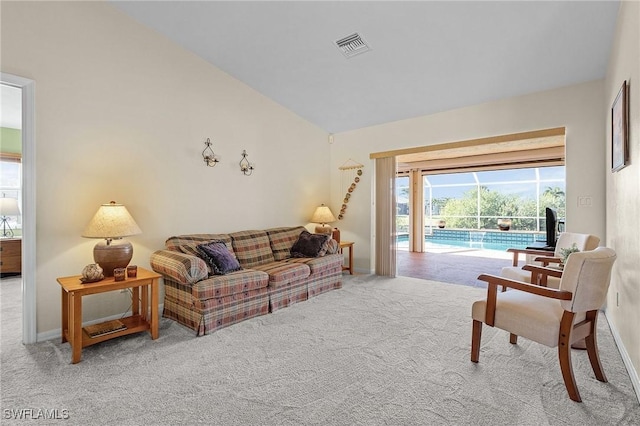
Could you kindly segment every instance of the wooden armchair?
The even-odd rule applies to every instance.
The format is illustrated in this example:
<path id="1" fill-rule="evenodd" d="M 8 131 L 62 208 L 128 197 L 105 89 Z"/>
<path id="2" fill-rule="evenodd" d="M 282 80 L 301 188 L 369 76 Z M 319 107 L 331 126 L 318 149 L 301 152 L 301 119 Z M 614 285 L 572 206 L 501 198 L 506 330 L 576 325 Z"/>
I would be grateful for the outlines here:
<path id="1" fill-rule="evenodd" d="M 549 288 L 496 276 L 483 274 L 477 278 L 488 283 L 487 298 L 475 302 L 472 307 L 473 329 L 472 327 L 471 362 L 478 362 L 480 356 L 482 323 L 510 332 L 510 343 L 516 344 L 518 335 L 550 347 L 557 347 L 561 371 L 566 388 L 570 398 L 580 403 L 581 398 L 576 384 L 571 361 L 571 344 L 581 339 L 585 340 L 589 359 L 597 380 L 603 382 L 607 381 L 599 359 L 596 337 L 598 311 L 604 303 L 610 282 L 611 270 L 617 254 L 610 248 L 600 247 L 594 250 L 575 253 L 570 256 L 563 271 L 537 267 L 536 274 L 546 274 L 560 276 L 560 289 Z M 497 286 L 509 287 L 514 290 L 504 292 L 497 292 Z"/>
<path id="2" fill-rule="evenodd" d="M 561 255 L 561 249 L 571 247 L 574 243 L 580 251 L 586 251 L 593 250 L 598 246 L 600 239 L 594 235 L 586 234 L 563 232 L 559 237 L 554 252 L 539 250 L 531 250 L 511 248 L 506 251 L 513 253 L 512 266 L 502 268 L 500 276 L 518 281 L 530 282 L 531 274 L 519 267 L 520 255 L 526 255 L 527 259 L 527 264 L 532 264 L 532 262 L 540 262 L 544 267 L 551 263 L 560 263 Z M 555 278 L 550 278 L 547 283 L 548 287 L 558 288 L 559 284 L 559 279 Z"/>

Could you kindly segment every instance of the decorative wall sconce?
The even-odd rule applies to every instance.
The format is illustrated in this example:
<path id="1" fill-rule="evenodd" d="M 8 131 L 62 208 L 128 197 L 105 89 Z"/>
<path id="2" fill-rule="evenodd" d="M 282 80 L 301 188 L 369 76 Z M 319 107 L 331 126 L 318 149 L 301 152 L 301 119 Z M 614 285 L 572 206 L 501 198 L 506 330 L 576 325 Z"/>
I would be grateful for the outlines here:
<path id="1" fill-rule="evenodd" d="M 206 147 L 205 148 L 202 153 L 203 158 L 206 165 L 210 167 L 214 167 L 219 161 L 218 157 L 215 154 L 211 147 L 210 137 L 205 142 Z"/>
<path id="2" fill-rule="evenodd" d="M 250 176 L 254 170 L 254 166 L 249 162 L 247 158 L 248 154 L 247 155 L 246 150 L 243 150 L 242 154 L 242 158 L 239 163 L 241 172 L 246 176 Z"/>

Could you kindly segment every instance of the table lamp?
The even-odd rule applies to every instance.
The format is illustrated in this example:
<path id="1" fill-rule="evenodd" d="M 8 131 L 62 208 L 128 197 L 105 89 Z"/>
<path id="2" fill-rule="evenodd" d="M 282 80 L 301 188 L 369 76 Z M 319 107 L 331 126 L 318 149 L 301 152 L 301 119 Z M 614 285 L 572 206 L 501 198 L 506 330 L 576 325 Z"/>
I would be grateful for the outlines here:
<path id="1" fill-rule="evenodd" d="M 332 227 L 326 224 L 337 221 L 336 219 L 331 211 L 328 206 L 322 204 L 318 207 L 317 207 L 310 221 L 314 223 L 318 223 L 322 224 L 315 227 L 315 233 L 322 234 L 332 234 Z"/>
<path id="2" fill-rule="evenodd" d="M 91 238 L 102 238 L 106 240 L 98 243 L 94 248 L 93 254 L 95 263 L 98 263 L 103 270 L 104 276 L 113 276 L 113 270 L 116 268 L 124 268 L 128 265 L 132 258 L 133 252 L 133 248 L 130 242 L 122 239 L 124 237 L 134 235 L 141 234 L 141 230 L 127 210 L 125 206 L 118 204 L 113 200 L 108 204 L 102 204 L 82 234 L 82 237 Z"/>
<path id="3" fill-rule="evenodd" d="M 9 217 L 15 217 L 20 215 L 20 211 L 17 199 L 13 198 L 8 198 L 4 196 L 0 199 L 0 220 L 2 224 L 2 238 L 10 238 L 14 236 L 13 231 L 8 223 Z"/>

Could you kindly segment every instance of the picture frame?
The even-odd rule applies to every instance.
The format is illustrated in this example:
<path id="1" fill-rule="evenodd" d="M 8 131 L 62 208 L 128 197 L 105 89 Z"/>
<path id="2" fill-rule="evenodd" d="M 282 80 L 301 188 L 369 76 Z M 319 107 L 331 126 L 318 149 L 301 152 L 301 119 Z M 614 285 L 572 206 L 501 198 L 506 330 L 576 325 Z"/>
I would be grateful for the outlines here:
<path id="1" fill-rule="evenodd" d="M 627 84 L 625 79 L 613 103 L 611 110 L 611 162 L 612 172 L 616 172 L 622 169 L 628 165 L 629 157 L 628 134 L 628 107 Z"/>

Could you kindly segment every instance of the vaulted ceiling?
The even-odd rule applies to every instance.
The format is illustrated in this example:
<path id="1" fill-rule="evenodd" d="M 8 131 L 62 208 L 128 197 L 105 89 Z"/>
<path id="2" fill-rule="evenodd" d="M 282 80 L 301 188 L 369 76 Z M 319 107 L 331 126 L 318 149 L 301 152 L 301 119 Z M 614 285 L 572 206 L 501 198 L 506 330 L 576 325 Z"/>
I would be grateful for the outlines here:
<path id="1" fill-rule="evenodd" d="M 195 1 L 112 1 L 113 6 L 153 29 L 328 132 L 337 133 L 374 125 L 603 78 L 606 72 L 619 4 L 615 1 L 409 1 L 261 1 L 257 2 Z M 347 59 L 333 42 L 354 33 L 361 34 L 371 50 Z"/>

